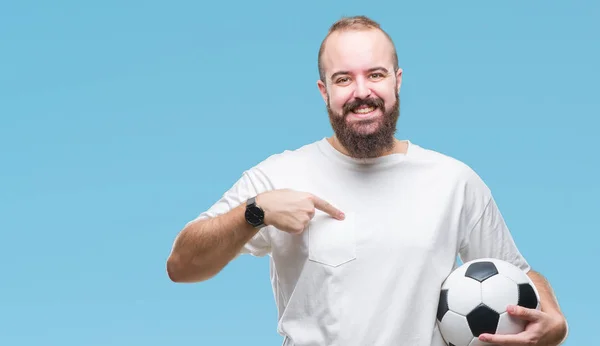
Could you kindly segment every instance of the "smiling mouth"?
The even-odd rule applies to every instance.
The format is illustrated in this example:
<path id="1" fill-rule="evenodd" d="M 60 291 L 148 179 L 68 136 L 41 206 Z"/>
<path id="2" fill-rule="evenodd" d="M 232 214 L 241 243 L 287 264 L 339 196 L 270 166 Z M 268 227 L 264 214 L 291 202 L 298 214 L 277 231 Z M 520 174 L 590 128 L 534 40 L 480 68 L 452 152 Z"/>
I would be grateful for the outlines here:
<path id="1" fill-rule="evenodd" d="M 362 106 L 355 109 L 354 108 L 353 113 L 362 115 L 370 113 L 375 110 L 375 107 L 370 106 L 364 107 L 366 106 Z"/>
<path id="2" fill-rule="evenodd" d="M 362 105 L 354 109 L 350 112 L 352 118 L 356 120 L 367 120 L 374 119 L 377 115 L 378 113 L 376 111 L 379 107 Z"/>

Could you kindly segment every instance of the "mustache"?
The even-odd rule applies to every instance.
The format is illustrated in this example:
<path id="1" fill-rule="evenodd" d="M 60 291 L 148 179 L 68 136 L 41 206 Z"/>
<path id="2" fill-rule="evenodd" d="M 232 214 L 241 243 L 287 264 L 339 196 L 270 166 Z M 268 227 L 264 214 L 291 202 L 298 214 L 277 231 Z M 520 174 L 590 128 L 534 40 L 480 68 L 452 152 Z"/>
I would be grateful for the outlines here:
<path id="1" fill-rule="evenodd" d="M 370 107 L 379 108 L 383 109 L 384 105 L 384 101 L 382 99 L 378 98 L 370 98 L 366 99 L 359 99 L 353 100 L 347 103 L 343 106 L 343 114 L 345 115 L 349 113 L 355 109 L 361 106 L 365 106 Z"/>

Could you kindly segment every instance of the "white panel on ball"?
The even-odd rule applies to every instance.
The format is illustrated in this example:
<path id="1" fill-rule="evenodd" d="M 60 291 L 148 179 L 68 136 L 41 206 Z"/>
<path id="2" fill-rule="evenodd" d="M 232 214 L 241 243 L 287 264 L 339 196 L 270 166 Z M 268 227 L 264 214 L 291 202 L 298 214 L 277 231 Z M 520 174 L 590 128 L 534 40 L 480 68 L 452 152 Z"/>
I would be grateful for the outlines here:
<path id="1" fill-rule="evenodd" d="M 458 314 L 451 311 L 448 311 L 444 316 L 440 325 L 440 331 L 445 339 L 446 343 L 451 343 L 456 346 L 468 346 L 471 341 L 473 336 L 470 330 L 467 322 L 466 317 Z"/>
<path id="2" fill-rule="evenodd" d="M 499 313 L 505 312 L 508 305 L 516 305 L 518 302 L 518 287 L 516 283 L 510 279 L 502 275 L 495 275 L 482 282 L 481 286 L 482 294 L 482 302 L 487 306 Z"/>
<path id="3" fill-rule="evenodd" d="M 482 302 L 481 289 L 481 285 L 478 281 L 466 278 L 464 276 L 449 286 L 453 288 L 448 291 L 448 306 L 450 310 L 465 316 Z"/>
<path id="4" fill-rule="evenodd" d="M 526 321 L 510 315 L 506 312 L 503 312 L 500 316 L 497 329 L 496 334 L 509 334 L 511 335 L 519 333 L 523 331 L 526 325 Z"/>
<path id="5" fill-rule="evenodd" d="M 501 260 L 495 259 L 486 259 L 493 262 L 501 275 L 509 278 L 517 284 L 529 284 L 535 293 L 537 300 L 537 304 L 536 309 L 540 309 L 539 298 L 539 293 L 536 287 L 533 282 L 525 272 L 521 269 L 510 263 Z"/>
<path id="6" fill-rule="evenodd" d="M 494 263 L 500 274 L 509 278 L 513 280 L 516 284 L 527 283 L 531 282 L 529 278 L 524 271 L 517 267 L 507 262 L 494 259 L 488 259 Z"/>

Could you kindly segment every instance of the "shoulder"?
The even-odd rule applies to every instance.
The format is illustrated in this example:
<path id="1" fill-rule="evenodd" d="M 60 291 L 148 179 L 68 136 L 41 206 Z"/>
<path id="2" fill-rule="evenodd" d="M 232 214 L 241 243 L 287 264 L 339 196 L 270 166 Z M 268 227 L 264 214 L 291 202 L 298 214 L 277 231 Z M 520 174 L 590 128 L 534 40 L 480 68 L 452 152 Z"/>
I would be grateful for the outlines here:
<path id="1" fill-rule="evenodd" d="M 320 140 L 318 140 L 292 149 L 288 149 L 270 155 L 260 162 L 253 166 L 250 170 L 253 171 L 261 171 L 265 173 L 269 173 L 274 174 L 304 166 L 309 162 L 313 162 L 316 156 L 320 154 L 319 144 Z"/>
<path id="2" fill-rule="evenodd" d="M 321 149 L 319 147 L 319 140 L 296 148 L 288 149 L 270 155 L 246 169 L 242 175 L 242 180 L 257 187 L 257 189 L 270 189 L 275 187 L 279 183 L 284 180 L 301 176 L 306 172 L 307 167 L 314 166 L 320 158 Z"/>
<path id="3" fill-rule="evenodd" d="M 489 195 L 489 189 L 479 174 L 474 168 L 464 161 L 448 154 L 429 148 L 414 145 L 412 154 L 413 162 L 418 165 L 423 165 L 429 169 L 441 179 L 445 180 L 455 186 L 462 189 Z"/>
<path id="4" fill-rule="evenodd" d="M 437 150 L 432 149 L 411 143 L 411 151 L 410 155 L 413 161 L 419 164 L 426 165 L 438 170 L 445 170 L 446 173 L 454 175 L 464 178 L 471 178 L 472 176 L 477 174 L 471 166 L 465 162 L 455 157 Z"/>

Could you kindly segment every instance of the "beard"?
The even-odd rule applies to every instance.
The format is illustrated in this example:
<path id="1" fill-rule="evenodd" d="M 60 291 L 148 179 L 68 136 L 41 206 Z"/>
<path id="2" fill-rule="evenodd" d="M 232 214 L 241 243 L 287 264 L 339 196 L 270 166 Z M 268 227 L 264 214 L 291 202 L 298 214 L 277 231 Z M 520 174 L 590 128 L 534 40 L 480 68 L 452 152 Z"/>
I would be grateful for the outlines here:
<path id="1" fill-rule="evenodd" d="M 331 125 L 338 140 L 341 144 L 348 152 L 350 156 L 359 159 L 372 158 L 380 156 L 384 153 L 393 149 L 395 140 L 396 126 L 399 115 L 400 102 L 398 93 L 396 93 L 395 103 L 388 109 L 385 108 L 383 100 L 379 98 L 374 98 L 354 100 L 344 105 L 341 114 L 333 112 L 328 101 L 327 108 Z M 356 123 L 348 124 L 347 119 L 348 115 L 355 109 L 362 105 L 382 110 L 383 116 L 375 120 L 356 121 Z M 373 121 L 378 123 L 377 127 L 372 133 L 363 133 L 353 128 Z"/>

